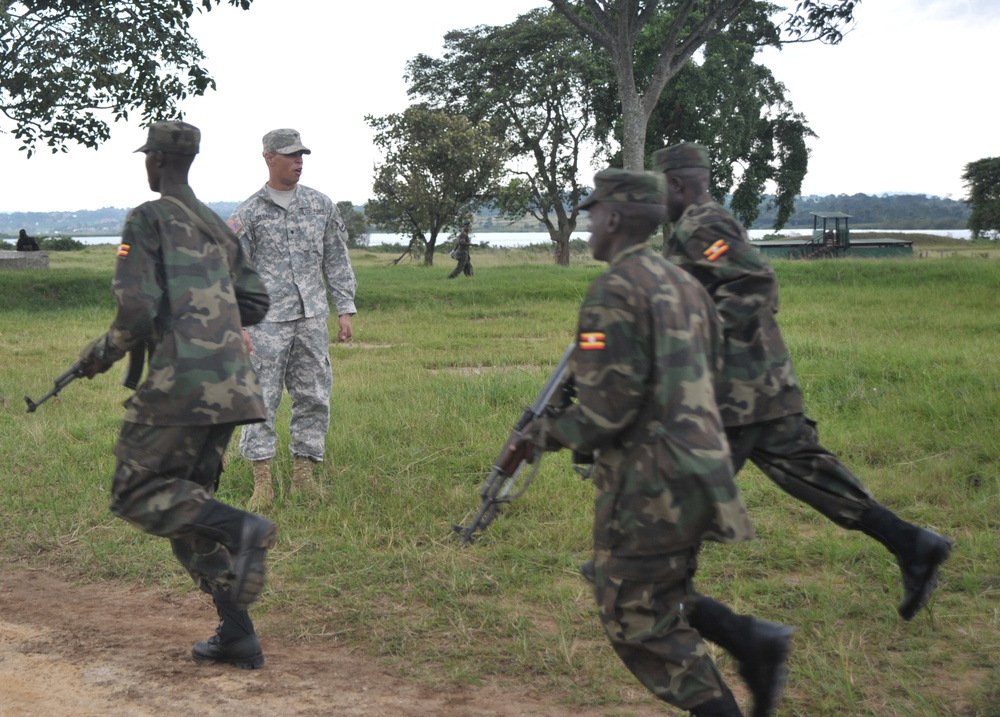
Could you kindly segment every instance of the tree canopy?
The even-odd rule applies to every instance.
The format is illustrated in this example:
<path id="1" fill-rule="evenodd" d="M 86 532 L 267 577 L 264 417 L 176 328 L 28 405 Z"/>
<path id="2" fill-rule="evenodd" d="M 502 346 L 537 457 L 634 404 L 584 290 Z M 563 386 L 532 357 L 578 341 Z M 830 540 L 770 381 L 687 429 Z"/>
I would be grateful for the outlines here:
<path id="1" fill-rule="evenodd" d="M 568 18 L 580 32 L 606 53 L 610 61 L 622 110 L 622 134 L 623 166 L 627 169 L 643 169 L 647 123 L 667 85 L 708 41 L 722 32 L 749 11 L 753 20 L 747 23 L 759 45 L 779 45 L 783 42 L 817 41 L 835 43 L 842 39 L 841 27 L 852 21 L 854 8 L 859 0 L 798 0 L 794 11 L 776 21 L 771 19 L 780 10 L 771 4 L 757 0 L 577 0 L 549 0 L 554 8 Z M 641 33 L 653 21 L 660 23 L 654 62 L 644 65 L 636 62 Z"/>
<path id="2" fill-rule="evenodd" d="M 967 224 L 975 240 L 985 236 L 995 240 L 1000 238 L 1000 157 L 982 159 L 967 164 L 962 177 L 969 193 L 966 201 L 972 210 Z"/>
<path id="3" fill-rule="evenodd" d="M 70 141 L 94 148 L 110 137 L 108 113 L 114 121 L 128 118 L 131 112 L 139 112 L 144 125 L 156 120 L 181 118 L 177 103 L 190 96 L 201 96 L 216 84 L 200 63 L 205 57 L 189 30 L 189 18 L 197 11 L 209 11 L 223 0 L 103 0 L 95 3 L 76 0 L 30 0 L 22 2 L 5 0 L 0 8 L 0 112 L 13 125 L 12 134 L 23 143 L 20 149 L 30 156 L 43 144 L 55 152 L 65 152 Z M 229 5 L 248 10 L 253 0 L 226 0 Z"/>
<path id="4" fill-rule="evenodd" d="M 350 248 L 368 247 L 370 236 L 364 212 L 356 210 L 352 202 L 348 200 L 336 202 L 337 208 L 346 226 L 348 236 L 347 245 Z"/>
<path id="5" fill-rule="evenodd" d="M 604 79 L 601 65 L 573 27 L 563 18 L 550 10 L 535 10 L 504 26 L 484 26 L 450 32 L 445 36 L 445 52 L 440 60 L 420 54 L 406 66 L 411 95 L 425 99 L 430 105 L 463 113 L 473 122 L 486 121 L 493 132 L 507 142 L 507 176 L 493 202 L 503 218 L 521 219 L 527 213 L 544 224 L 555 247 L 556 262 L 564 265 L 569 263 L 569 238 L 576 227 L 579 201 L 587 191 L 578 181 L 581 146 L 593 138 L 593 93 Z"/>
<path id="6" fill-rule="evenodd" d="M 688 140 L 708 146 L 712 163 L 712 194 L 720 203 L 731 194 L 731 209 L 747 227 L 755 223 L 768 181 L 776 188 L 770 199 L 776 204 L 775 229 L 784 226 L 792 212 L 808 167 L 807 137 L 815 136 L 802 116 L 785 97 L 785 88 L 765 65 L 756 63 L 758 27 L 768 19 L 747 10 L 730 27 L 706 40 L 698 62 L 689 59 L 665 89 L 648 122 L 644 153 L 644 165 L 650 166 L 649 155 L 661 147 Z M 656 61 L 660 19 L 650 24 L 638 40 L 636 64 L 641 69 Z M 608 120 L 617 121 L 621 117 L 620 106 L 609 87 L 607 107 L 613 108 Z M 617 136 L 621 135 L 620 121 L 615 127 Z M 755 6 L 752 10 L 763 11 L 763 7 Z"/>
<path id="7" fill-rule="evenodd" d="M 485 123 L 475 124 L 463 116 L 414 104 L 402 113 L 380 117 L 366 116 L 366 121 L 376 132 L 374 143 L 384 154 L 383 163 L 376 165 L 372 200 L 366 205 L 366 217 L 375 227 L 411 237 L 410 247 L 424 249 L 424 262 L 431 266 L 437 238 L 442 229 L 459 226 L 484 199 L 494 195 L 505 157 L 504 149 Z"/>

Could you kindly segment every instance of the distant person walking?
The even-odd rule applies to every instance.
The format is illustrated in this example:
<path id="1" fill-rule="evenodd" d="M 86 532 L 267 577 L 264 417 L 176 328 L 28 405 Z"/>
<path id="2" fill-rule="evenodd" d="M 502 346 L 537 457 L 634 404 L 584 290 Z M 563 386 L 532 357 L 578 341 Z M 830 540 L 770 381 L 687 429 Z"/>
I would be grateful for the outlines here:
<path id="1" fill-rule="evenodd" d="M 297 490 L 313 486 L 313 465 L 324 460 L 326 438 L 330 421 L 330 396 L 333 379 L 329 348 L 330 337 L 327 323 L 332 303 L 338 317 L 338 342 L 351 339 L 356 281 L 346 245 L 348 232 L 340 214 L 330 197 L 299 183 L 305 155 L 311 153 L 295 129 L 276 129 L 263 136 L 263 157 L 268 169 L 267 184 L 237 207 L 228 223 L 260 271 L 271 298 L 271 306 L 263 321 L 247 330 L 246 338 L 252 347 L 251 359 L 261 382 L 267 413 L 266 422 L 243 427 L 239 446 L 242 456 L 253 463 L 255 486 L 249 507 L 256 510 L 270 505 L 274 498 L 271 465 L 277 450 L 276 415 L 285 388 L 292 401 L 290 428 L 293 463 L 292 489 Z"/>
<path id="2" fill-rule="evenodd" d="M 16 251 L 31 252 L 36 251 L 40 251 L 40 247 L 34 237 L 28 236 L 25 229 L 21 228 L 19 234 L 16 246 Z"/>
<path id="3" fill-rule="evenodd" d="M 448 277 L 449 279 L 454 278 L 463 273 L 467 276 L 473 276 L 473 269 L 470 256 L 471 240 L 469 234 L 471 227 L 471 222 L 465 222 L 462 226 L 462 230 L 456 240 L 456 247 L 454 251 L 454 257 L 458 264 Z"/>
<path id="4" fill-rule="evenodd" d="M 732 452 L 734 473 L 749 460 L 784 491 L 847 530 L 858 530 L 884 545 L 894 555 L 902 574 L 904 593 L 896 611 L 908 621 L 927 603 L 937 584 L 938 569 L 951 553 L 952 541 L 932 531 L 908 523 L 877 502 L 858 478 L 831 452 L 820 444 L 815 422 L 805 415 L 803 395 L 776 318 L 779 303 L 777 275 L 756 247 L 751 245 L 745 228 L 709 194 L 710 160 L 705 147 L 688 142 L 659 150 L 652 155 L 656 168 L 667 178 L 667 217 L 673 224 L 673 235 L 664 243 L 663 256 L 692 275 L 709 291 L 723 320 L 723 355 L 726 360 L 715 392 Z"/>

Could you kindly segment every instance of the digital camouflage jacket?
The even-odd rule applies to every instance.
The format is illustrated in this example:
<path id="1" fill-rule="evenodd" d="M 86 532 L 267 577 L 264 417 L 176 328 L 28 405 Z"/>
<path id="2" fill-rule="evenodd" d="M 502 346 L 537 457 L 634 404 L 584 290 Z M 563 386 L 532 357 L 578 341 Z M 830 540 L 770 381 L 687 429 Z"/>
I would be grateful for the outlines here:
<path id="1" fill-rule="evenodd" d="M 256 264 L 271 297 L 271 307 L 266 318 L 267 322 L 283 322 L 306 318 L 330 316 L 330 303 L 339 315 L 356 313 L 355 303 L 356 281 L 346 245 L 347 235 L 346 227 L 335 205 L 325 194 L 299 184 L 287 211 L 273 201 L 265 186 L 237 207 L 227 224 L 238 236 L 246 251 Z"/>
<path id="2" fill-rule="evenodd" d="M 789 355 L 775 317 L 778 310 L 778 284 L 776 274 L 758 249 L 750 244 L 746 229 L 717 202 L 689 205 L 664 243 L 663 256 L 696 278 L 710 294 L 722 320 L 724 366 L 716 391 L 723 422 L 727 426 L 747 425 L 804 412 L 803 398 Z"/>

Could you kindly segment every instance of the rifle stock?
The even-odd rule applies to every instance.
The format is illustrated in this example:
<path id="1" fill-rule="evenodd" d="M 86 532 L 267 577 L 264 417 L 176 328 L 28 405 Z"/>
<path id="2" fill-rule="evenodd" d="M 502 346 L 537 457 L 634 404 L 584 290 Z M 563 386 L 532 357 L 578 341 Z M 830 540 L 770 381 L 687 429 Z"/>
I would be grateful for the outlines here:
<path id="1" fill-rule="evenodd" d="M 529 462 L 526 458 L 527 449 L 518 445 L 521 432 L 525 427 L 549 408 L 567 405 L 573 396 L 572 376 L 569 371 L 569 361 L 575 345 L 571 344 L 567 349 L 532 406 L 524 409 L 487 477 L 479 490 L 481 504 L 477 514 L 467 526 L 453 525 L 452 530 L 461 536 L 463 545 L 472 544 L 476 531 L 485 530 L 504 506 L 524 494 L 540 468 L 542 453 L 538 452 L 533 461 Z"/>

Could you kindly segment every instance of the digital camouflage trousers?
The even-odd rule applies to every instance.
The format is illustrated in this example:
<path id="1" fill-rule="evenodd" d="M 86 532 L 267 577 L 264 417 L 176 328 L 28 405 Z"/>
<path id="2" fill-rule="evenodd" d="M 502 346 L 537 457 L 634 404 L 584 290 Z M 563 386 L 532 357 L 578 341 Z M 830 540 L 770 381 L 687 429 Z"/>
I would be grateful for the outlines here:
<path id="1" fill-rule="evenodd" d="M 253 346 L 251 360 L 261 386 L 267 416 L 265 422 L 247 425 L 242 428 L 239 449 L 244 458 L 255 461 L 273 458 L 276 454 L 278 438 L 275 428 L 276 414 L 286 387 L 291 400 L 290 450 L 293 455 L 308 457 L 318 462 L 323 460 L 330 421 L 330 396 L 333 380 L 329 351 L 329 332 L 326 316 L 285 322 L 265 322 L 248 328 Z"/>

